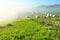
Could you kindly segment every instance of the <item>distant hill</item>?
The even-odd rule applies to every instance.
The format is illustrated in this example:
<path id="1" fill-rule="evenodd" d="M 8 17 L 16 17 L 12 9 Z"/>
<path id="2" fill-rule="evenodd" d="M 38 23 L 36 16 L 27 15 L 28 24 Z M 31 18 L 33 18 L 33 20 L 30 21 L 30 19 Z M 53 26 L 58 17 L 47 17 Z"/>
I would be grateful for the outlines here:
<path id="1" fill-rule="evenodd" d="M 47 12 L 54 13 L 60 13 L 60 4 L 55 4 L 57 5 L 44 5 L 35 7 L 30 10 L 30 12 L 42 13 L 49 13 Z"/>

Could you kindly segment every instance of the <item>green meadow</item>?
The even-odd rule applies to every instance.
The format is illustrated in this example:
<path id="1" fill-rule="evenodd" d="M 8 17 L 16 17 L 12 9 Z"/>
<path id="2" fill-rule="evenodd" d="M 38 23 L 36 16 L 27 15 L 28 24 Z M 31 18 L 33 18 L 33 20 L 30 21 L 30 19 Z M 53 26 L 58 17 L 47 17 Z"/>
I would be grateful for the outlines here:
<path id="1" fill-rule="evenodd" d="M 5 24 L 4 26 L 0 26 L 0 40 L 60 40 L 60 24 L 59 26 L 60 19 L 56 17 L 52 18 L 53 17 L 49 18 L 46 18 L 42 17 L 41 19 L 41 17 L 38 19 L 31 19 L 33 18 L 27 19 L 18 19 L 10 23 Z"/>

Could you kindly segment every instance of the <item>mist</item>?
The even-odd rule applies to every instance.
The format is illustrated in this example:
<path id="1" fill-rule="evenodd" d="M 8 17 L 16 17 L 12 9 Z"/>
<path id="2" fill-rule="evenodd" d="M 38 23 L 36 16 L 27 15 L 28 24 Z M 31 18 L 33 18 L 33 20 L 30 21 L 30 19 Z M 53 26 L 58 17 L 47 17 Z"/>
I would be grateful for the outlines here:
<path id="1" fill-rule="evenodd" d="M 22 5 L 16 4 L 9 2 L 3 0 L 3 1 L 0 0 L 0 21 L 13 20 L 11 19 L 17 18 L 18 14 L 22 14 L 20 13 L 27 9 L 24 5 L 20 4 Z"/>

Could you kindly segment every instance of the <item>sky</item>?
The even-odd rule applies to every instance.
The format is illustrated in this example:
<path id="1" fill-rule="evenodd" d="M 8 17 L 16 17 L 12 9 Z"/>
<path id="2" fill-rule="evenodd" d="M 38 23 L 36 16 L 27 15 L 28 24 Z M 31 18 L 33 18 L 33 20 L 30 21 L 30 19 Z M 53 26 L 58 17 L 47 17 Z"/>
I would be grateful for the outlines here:
<path id="1" fill-rule="evenodd" d="M 60 4 L 60 0 L 0 0 L 0 21 L 13 18 L 17 16 L 15 15 L 18 15 L 18 12 L 31 8 L 36 6 L 45 5 L 49 5 Z"/>

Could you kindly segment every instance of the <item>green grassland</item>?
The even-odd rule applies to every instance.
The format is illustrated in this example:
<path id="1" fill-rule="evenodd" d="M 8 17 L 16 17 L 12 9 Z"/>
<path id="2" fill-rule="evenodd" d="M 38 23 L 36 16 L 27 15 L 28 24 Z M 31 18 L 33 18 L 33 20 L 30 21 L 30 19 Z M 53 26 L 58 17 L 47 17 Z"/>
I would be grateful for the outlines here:
<path id="1" fill-rule="evenodd" d="M 19 20 L 17 20 L 9 24 L 13 24 L 9 26 L 8 24 L 4 25 L 4 27 L 0 27 L 0 40 L 60 40 L 60 27 L 59 27 L 60 26 L 58 22 L 60 22 L 60 19 L 59 18 L 43 18 L 43 17 L 41 18 L 41 17 L 39 19 L 22 19 L 22 20 L 19 19 Z M 47 25 L 46 23 L 48 23 Z M 45 22 L 47 22 L 45 23 Z M 49 25 L 48 24 L 49 24 Z"/>

